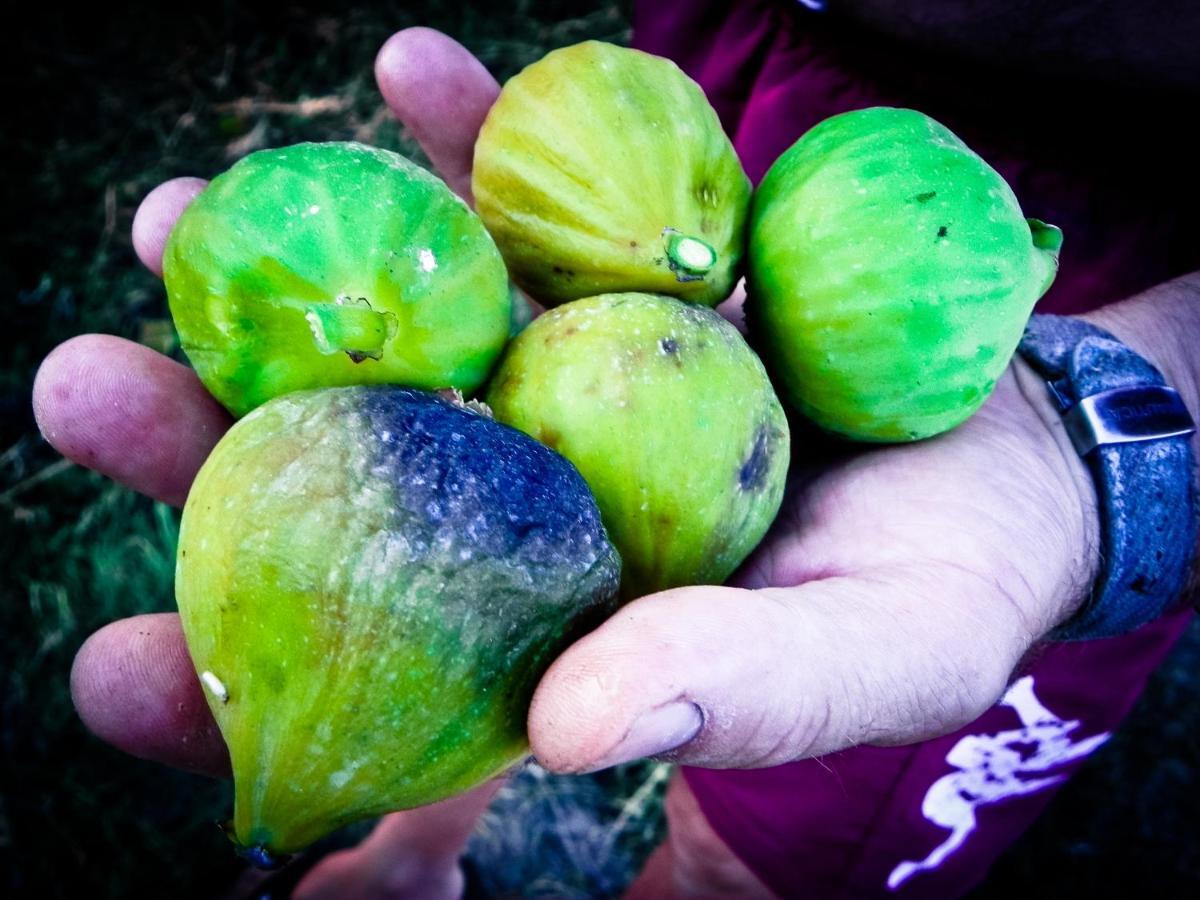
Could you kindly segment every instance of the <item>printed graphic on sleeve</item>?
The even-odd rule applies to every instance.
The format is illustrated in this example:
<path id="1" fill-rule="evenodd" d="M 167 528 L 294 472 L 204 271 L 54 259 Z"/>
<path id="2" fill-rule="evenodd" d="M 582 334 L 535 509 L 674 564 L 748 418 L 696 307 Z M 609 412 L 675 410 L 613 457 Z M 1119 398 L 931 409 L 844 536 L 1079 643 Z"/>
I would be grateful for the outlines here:
<path id="1" fill-rule="evenodd" d="M 1070 733 L 1080 726 L 1079 720 L 1064 721 L 1042 705 L 1035 694 L 1033 676 L 1026 676 L 1013 683 L 999 703 L 1015 710 L 1022 724 L 1021 728 L 990 734 L 966 736 L 957 742 L 946 755 L 946 761 L 957 770 L 940 778 L 931 786 L 922 803 L 922 813 L 930 821 L 951 831 L 950 835 L 923 860 L 901 862 L 888 877 L 888 887 L 893 891 L 918 872 L 937 868 L 948 856 L 962 846 L 976 826 L 975 808 L 1041 790 L 1062 781 L 1066 776 L 1044 773 L 1092 753 L 1111 736 L 1106 732 L 1073 743 Z"/>

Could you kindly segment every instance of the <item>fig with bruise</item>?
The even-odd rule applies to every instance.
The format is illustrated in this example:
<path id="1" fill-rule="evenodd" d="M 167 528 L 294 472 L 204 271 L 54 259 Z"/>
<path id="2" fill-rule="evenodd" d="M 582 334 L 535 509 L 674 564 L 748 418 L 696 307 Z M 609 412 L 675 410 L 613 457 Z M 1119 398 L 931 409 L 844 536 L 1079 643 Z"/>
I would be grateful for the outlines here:
<path id="1" fill-rule="evenodd" d="M 733 326 L 711 309 L 660 296 L 631 293 L 596 296 L 566 304 L 539 317 L 512 342 L 489 388 L 486 399 L 497 417 L 559 451 L 576 465 L 592 489 L 607 528 L 624 561 L 622 593 L 629 598 L 680 585 L 723 582 L 761 540 L 776 515 L 782 498 L 790 451 L 788 423 L 761 362 Z"/>
<path id="2" fill-rule="evenodd" d="M 235 797 L 231 835 L 250 859 L 266 865 L 350 821 L 448 798 L 500 773 L 527 754 L 525 718 L 534 686 L 555 655 L 614 610 L 620 565 L 586 484 L 569 462 L 517 431 L 428 393 L 396 387 L 347 387 L 293 393 L 266 403 L 235 425 L 214 449 L 189 494 L 181 525 L 176 588 L 187 644 L 231 756 Z"/>

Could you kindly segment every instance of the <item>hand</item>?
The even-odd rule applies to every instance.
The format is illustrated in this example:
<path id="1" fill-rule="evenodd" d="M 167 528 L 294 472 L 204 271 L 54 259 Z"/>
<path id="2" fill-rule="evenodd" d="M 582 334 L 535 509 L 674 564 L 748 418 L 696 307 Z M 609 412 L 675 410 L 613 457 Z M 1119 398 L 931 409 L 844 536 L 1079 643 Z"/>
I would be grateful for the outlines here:
<path id="1" fill-rule="evenodd" d="M 685 588 L 639 599 L 569 650 L 549 670 L 535 696 L 528 723 L 535 755 L 557 771 L 582 771 L 668 750 L 679 761 L 712 766 L 767 766 L 856 744 L 910 742 L 955 729 L 998 700 L 1021 657 L 1080 601 L 1097 568 L 1095 500 L 1089 480 L 1032 372 L 1014 366 L 976 417 L 952 434 L 916 445 L 868 451 L 823 472 L 796 473 L 775 529 L 729 587 Z M 44 434 L 63 454 L 167 502 L 181 503 L 193 475 L 229 421 L 188 369 L 127 341 L 93 335 L 68 342 L 46 359 L 35 387 L 35 408 Z M 131 753 L 206 772 L 226 770 L 225 753 L 197 684 L 175 615 L 125 619 L 98 632 L 80 649 L 71 681 L 76 704 L 93 732 Z M 385 98 L 453 187 L 466 197 L 474 137 L 498 89 L 483 67 L 458 45 L 433 31 L 413 29 L 394 36 L 380 53 L 375 69 Z M 203 183 L 177 179 L 148 196 L 134 223 L 135 246 L 144 262 L 157 272 L 169 227 Z M 805 448 L 798 439 L 793 456 L 803 464 Z"/>
<path id="2" fill-rule="evenodd" d="M 804 465 L 804 438 L 793 435 L 793 475 L 779 518 L 765 541 L 727 587 L 685 587 L 638 599 L 565 652 L 546 673 L 534 697 L 528 725 L 536 758 L 555 772 L 587 771 L 649 754 L 709 767 L 761 767 L 824 754 L 861 743 L 900 745 L 948 733 L 977 718 L 1000 698 L 1025 653 L 1079 605 L 1098 568 L 1098 521 L 1093 483 L 1066 436 L 1041 380 L 1020 362 L 1014 362 L 980 412 L 954 432 L 916 444 L 867 451 L 820 471 L 795 472 Z"/>

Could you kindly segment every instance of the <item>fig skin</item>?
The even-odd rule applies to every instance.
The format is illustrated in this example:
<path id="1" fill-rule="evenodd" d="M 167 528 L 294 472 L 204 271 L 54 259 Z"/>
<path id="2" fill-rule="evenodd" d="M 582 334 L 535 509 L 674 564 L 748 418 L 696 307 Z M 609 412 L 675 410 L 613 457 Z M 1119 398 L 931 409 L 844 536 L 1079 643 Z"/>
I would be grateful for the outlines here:
<path id="1" fill-rule="evenodd" d="M 1024 217 L 1016 198 L 1002 177 L 947 129 L 921 113 L 907 109 L 871 108 L 834 116 L 811 129 L 775 162 L 758 188 L 751 213 L 747 313 L 751 334 L 787 402 L 822 428 L 861 441 L 912 441 L 945 432 L 964 421 L 986 400 L 1016 348 L 1031 310 L 1053 281 L 1062 235 L 1055 227 Z"/>
<path id="2" fill-rule="evenodd" d="M 503 260 L 479 219 L 441 180 L 395 153 L 354 143 L 309 143 L 253 153 L 213 180 L 182 214 L 166 244 L 163 266 L 170 307 L 184 351 L 209 391 L 237 417 L 282 392 L 326 386 L 389 383 L 432 389 L 454 387 L 468 394 L 483 383 L 507 340 L 512 305 Z"/>
<path id="3" fill-rule="evenodd" d="M 187 644 L 231 756 L 235 790 L 232 836 L 250 858 L 266 861 L 299 849 L 350 821 L 432 802 L 462 792 L 509 768 L 527 754 L 525 719 L 533 688 L 555 655 L 614 610 L 620 564 L 583 479 L 566 460 L 512 429 L 427 393 L 395 387 L 351 387 L 294 393 L 266 403 L 235 425 L 206 461 L 187 500 L 181 527 L 176 588 Z"/>
<path id="4" fill-rule="evenodd" d="M 712 310 L 661 296 L 630 293 L 598 296 L 569 303 L 539 317 L 511 343 L 485 396 L 497 419 L 526 432 L 573 461 L 592 489 L 609 534 L 623 559 L 622 595 L 628 599 L 676 586 L 723 582 L 762 539 L 781 505 L 790 453 L 788 422 L 760 361 L 732 325 Z"/>
<path id="5" fill-rule="evenodd" d="M 509 80 L 487 116 L 475 146 L 473 184 L 476 207 L 503 254 L 514 280 L 546 306 L 608 292 L 642 291 L 673 295 L 687 301 L 712 306 L 729 296 L 740 275 L 750 183 L 722 126 L 699 86 L 667 59 L 601 42 L 591 41 L 553 51 Z M 711 250 L 713 257 L 708 268 L 702 258 Z"/>

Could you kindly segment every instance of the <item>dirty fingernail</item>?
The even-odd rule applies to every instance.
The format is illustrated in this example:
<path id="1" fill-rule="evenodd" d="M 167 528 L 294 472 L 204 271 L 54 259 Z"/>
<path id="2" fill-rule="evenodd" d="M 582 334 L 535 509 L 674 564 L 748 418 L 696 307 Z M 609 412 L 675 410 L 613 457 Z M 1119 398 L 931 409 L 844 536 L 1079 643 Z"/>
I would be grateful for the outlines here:
<path id="1" fill-rule="evenodd" d="M 635 721 L 623 739 L 599 760 L 588 766 L 583 772 L 593 772 L 629 761 L 662 754 L 679 747 L 695 738 L 703 723 L 703 717 L 699 708 L 693 703 L 686 701 L 678 701 L 646 711 Z"/>

